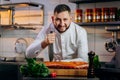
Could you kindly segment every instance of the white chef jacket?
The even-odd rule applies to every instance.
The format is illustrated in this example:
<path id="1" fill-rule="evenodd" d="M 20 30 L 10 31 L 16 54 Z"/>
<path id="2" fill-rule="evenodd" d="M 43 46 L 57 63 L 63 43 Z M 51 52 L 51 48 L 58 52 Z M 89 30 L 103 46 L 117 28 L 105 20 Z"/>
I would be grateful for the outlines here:
<path id="1" fill-rule="evenodd" d="M 43 49 L 41 46 L 41 42 L 45 39 L 46 35 L 47 34 L 51 32 L 49 31 L 54 31 L 56 34 L 55 42 L 53 43 L 53 47 L 54 55 L 59 55 L 62 59 L 63 60 L 82 61 L 86 61 L 87 63 L 88 59 L 88 48 L 87 33 L 85 29 L 72 22 L 71 23 L 68 29 L 63 33 L 59 33 L 55 28 L 53 24 L 51 22 L 50 26 L 46 27 L 43 28 L 39 33 L 37 37 L 33 43 L 27 48 L 26 52 L 26 56 L 30 58 L 36 57 Z"/>

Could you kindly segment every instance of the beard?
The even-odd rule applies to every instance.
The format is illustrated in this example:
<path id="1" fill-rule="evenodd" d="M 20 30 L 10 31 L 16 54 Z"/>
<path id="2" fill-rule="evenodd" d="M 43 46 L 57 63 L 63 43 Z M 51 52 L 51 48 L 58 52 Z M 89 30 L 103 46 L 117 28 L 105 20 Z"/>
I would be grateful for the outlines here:
<path id="1" fill-rule="evenodd" d="M 65 24 L 64 26 L 59 25 L 55 27 L 59 33 L 63 33 L 70 27 Z"/>

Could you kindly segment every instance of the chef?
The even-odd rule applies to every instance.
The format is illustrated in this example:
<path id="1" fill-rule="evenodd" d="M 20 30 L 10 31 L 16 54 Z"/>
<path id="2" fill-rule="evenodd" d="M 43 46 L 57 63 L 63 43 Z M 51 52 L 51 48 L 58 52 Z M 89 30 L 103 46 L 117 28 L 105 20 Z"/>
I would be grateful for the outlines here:
<path id="1" fill-rule="evenodd" d="M 27 48 L 26 53 L 26 57 L 31 58 L 33 58 L 37 57 L 40 53 L 42 51 L 46 48 L 48 48 L 49 45 L 53 44 L 53 52 L 54 56 L 53 58 L 54 60 L 67 61 L 83 61 L 88 62 L 88 47 L 87 34 L 86 30 L 82 27 L 78 25 L 73 22 L 72 23 L 71 11 L 70 7 L 65 4 L 60 4 L 56 6 L 54 10 L 54 15 L 52 17 L 52 22 L 49 26 L 45 26 L 39 33 L 33 43 Z"/>

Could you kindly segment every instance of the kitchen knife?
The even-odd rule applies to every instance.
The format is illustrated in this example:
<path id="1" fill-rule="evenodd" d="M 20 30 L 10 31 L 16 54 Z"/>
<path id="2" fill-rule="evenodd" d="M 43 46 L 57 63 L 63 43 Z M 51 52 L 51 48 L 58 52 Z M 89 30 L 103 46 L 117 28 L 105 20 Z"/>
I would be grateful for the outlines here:
<path id="1" fill-rule="evenodd" d="M 52 43 L 48 46 L 49 52 L 49 60 L 50 62 L 53 61 L 54 56 L 53 47 L 53 43 Z M 50 31 L 50 33 L 53 33 L 53 31 Z"/>

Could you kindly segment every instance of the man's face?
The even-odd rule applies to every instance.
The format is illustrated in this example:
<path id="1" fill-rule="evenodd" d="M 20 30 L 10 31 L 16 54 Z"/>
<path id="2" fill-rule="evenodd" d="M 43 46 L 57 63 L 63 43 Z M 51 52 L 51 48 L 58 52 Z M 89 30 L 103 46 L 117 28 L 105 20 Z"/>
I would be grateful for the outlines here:
<path id="1" fill-rule="evenodd" d="M 55 13 L 53 19 L 53 23 L 56 29 L 61 33 L 65 32 L 69 27 L 70 23 L 71 23 L 71 19 L 70 15 L 68 11 L 64 11 L 60 13 Z"/>

